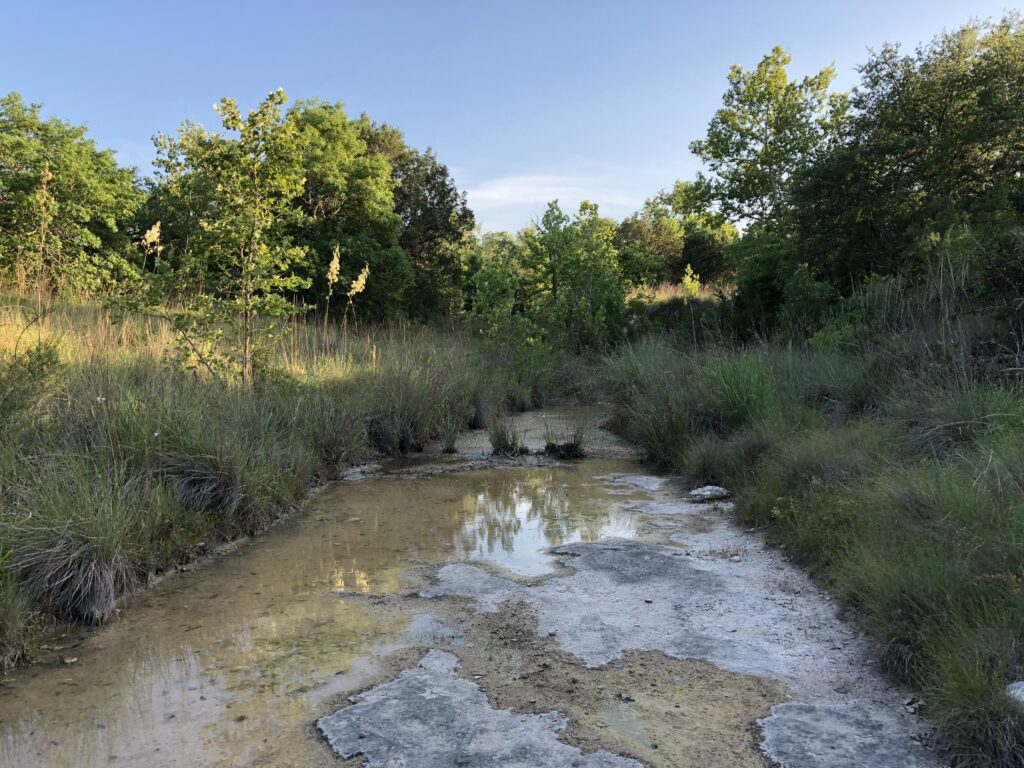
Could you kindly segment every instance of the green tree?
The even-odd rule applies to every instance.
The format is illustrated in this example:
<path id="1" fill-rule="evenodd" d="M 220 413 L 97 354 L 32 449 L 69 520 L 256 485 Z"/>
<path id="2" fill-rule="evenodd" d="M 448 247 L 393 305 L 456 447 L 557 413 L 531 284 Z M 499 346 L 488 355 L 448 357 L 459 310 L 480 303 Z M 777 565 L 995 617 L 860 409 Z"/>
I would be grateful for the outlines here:
<path id="1" fill-rule="evenodd" d="M 395 211 L 401 222 L 399 241 L 412 266 L 414 277 L 406 305 L 409 314 L 422 320 L 457 313 L 463 304 L 466 281 L 463 266 L 467 251 L 473 249 L 472 234 L 475 224 L 474 215 L 468 207 L 465 194 L 458 189 L 447 168 L 431 150 L 420 152 L 408 146 L 399 130 L 392 126 L 367 124 L 365 130 L 370 146 L 389 160 L 393 170 Z"/>
<path id="2" fill-rule="evenodd" d="M 819 152 L 839 135 L 844 122 L 848 99 L 846 95 L 830 93 L 829 88 L 836 74 L 832 66 L 800 81 L 790 80 L 786 70 L 792 59 L 781 47 L 776 47 L 750 72 L 735 64 L 728 74 L 729 87 L 723 97 L 723 106 L 717 111 L 709 124 L 706 137 L 691 144 L 691 149 L 714 173 L 713 179 L 701 179 L 709 186 L 713 200 L 732 221 L 763 224 L 786 213 L 788 186 L 793 175 L 812 162 Z"/>
<path id="3" fill-rule="evenodd" d="M 582 203 L 576 216 L 571 219 L 565 215 L 555 200 L 548 207 L 537 230 L 537 237 L 532 249 L 548 280 L 549 298 L 545 321 L 557 341 L 574 351 L 601 348 L 621 338 L 624 332 L 626 282 L 620 269 L 615 244 L 616 225 L 613 220 L 600 216 L 597 205 L 589 202 Z"/>
<path id="4" fill-rule="evenodd" d="M 50 293 L 95 294 L 111 290 L 121 281 L 134 278 L 136 252 L 125 229 L 143 199 L 136 185 L 134 170 L 118 167 L 112 150 L 99 150 L 86 135 L 86 130 L 53 117 L 43 120 L 39 104 L 26 104 L 18 93 L 11 93 L 0 99 L 0 277 L 14 284 L 22 294 L 35 285 Z"/>
<path id="5" fill-rule="evenodd" d="M 664 280 L 670 280 L 675 273 L 681 274 L 685 267 L 682 263 L 683 259 L 684 240 L 683 223 L 674 215 L 662 199 L 646 200 L 642 210 L 622 220 L 618 225 L 615 238 L 615 245 L 619 254 L 619 263 L 624 277 L 633 285 L 645 285 Z"/>
<path id="6" fill-rule="evenodd" d="M 978 237 L 1014 229 L 1024 213 L 1024 99 L 1024 28 L 1018 16 L 1010 16 L 997 23 L 975 23 L 941 35 L 907 55 L 891 44 L 880 49 L 861 68 L 861 82 L 852 94 L 848 139 L 799 175 L 794 187 L 794 207 L 799 245 L 816 274 L 845 293 L 865 276 L 923 269 L 928 249 L 918 246 L 955 227 L 970 223 Z"/>
<path id="7" fill-rule="evenodd" d="M 718 284 L 728 281 L 733 275 L 733 267 L 727 256 L 728 250 L 738 239 L 739 233 L 736 227 L 720 212 L 713 209 L 711 201 L 711 190 L 707 182 L 693 182 L 677 181 L 670 193 L 663 193 L 660 198 L 676 219 L 681 222 L 683 249 L 677 261 L 671 264 L 666 279 L 675 282 L 682 279 L 688 267 L 699 274 L 705 284 Z"/>
<path id="8" fill-rule="evenodd" d="M 310 288 L 303 294 L 307 301 L 325 304 L 327 268 L 337 248 L 341 282 L 346 285 L 356 278 L 365 265 L 369 265 L 372 276 L 358 300 L 360 318 L 379 319 L 395 315 L 403 309 L 413 280 L 412 264 L 399 242 L 403 222 L 395 211 L 394 184 L 390 159 L 370 146 L 365 135 L 366 119 L 349 120 L 342 104 L 313 101 L 298 101 L 288 113 L 302 136 L 301 159 L 305 181 L 302 192 L 293 203 L 299 212 L 294 230 L 295 242 L 306 247 L 309 255 L 301 273 L 310 280 Z"/>
<path id="9" fill-rule="evenodd" d="M 243 386 L 251 386 L 264 349 L 276 330 L 276 321 L 298 311 L 288 295 L 309 284 L 294 272 L 306 256 L 304 248 L 293 245 L 286 232 L 297 214 L 292 203 L 302 191 L 301 137 L 294 120 L 281 117 L 286 95 L 280 90 L 272 93 L 254 110 L 244 117 L 234 100 L 225 97 L 217 107 L 226 135 L 209 133 L 198 126 L 186 124 L 177 137 L 160 141 L 166 157 L 173 157 L 181 176 L 202 176 L 201 187 L 209 193 L 207 203 L 195 212 L 197 226 L 180 272 L 191 284 L 196 274 L 203 274 L 201 291 L 189 296 L 184 310 L 175 318 L 192 361 L 214 369 L 214 361 L 224 363 L 239 376 Z M 212 351 L 219 341 L 220 354 Z"/>

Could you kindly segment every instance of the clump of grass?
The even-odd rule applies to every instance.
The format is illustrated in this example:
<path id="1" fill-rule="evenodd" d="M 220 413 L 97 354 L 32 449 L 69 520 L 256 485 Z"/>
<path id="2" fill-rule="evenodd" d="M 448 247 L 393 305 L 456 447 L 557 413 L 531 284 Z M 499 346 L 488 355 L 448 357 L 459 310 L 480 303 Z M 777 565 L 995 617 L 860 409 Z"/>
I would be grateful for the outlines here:
<path id="1" fill-rule="evenodd" d="M 589 430 L 587 424 L 582 421 L 575 421 L 570 428 L 561 434 L 556 434 L 550 423 L 545 422 L 545 441 L 544 454 L 565 460 L 585 458 L 585 445 Z"/>
<path id="2" fill-rule="evenodd" d="M 30 489 L 23 489 L 15 496 L 11 568 L 30 594 L 38 595 L 43 605 L 57 616 L 92 624 L 102 623 L 112 614 L 116 598 L 137 585 L 140 575 L 137 569 L 140 525 L 145 502 L 145 487 L 141 478 L 129 476 L 121 470 L 111 477 L 85 455 L 33 468 L 39 474 L 40 482 Z"/>
<path id="3" fill-rule="evenodd" d="M 0 674 L 4 674 L 25 658 L 29 656 L 36 622 L 36 612 L 33 606 L 33 602 L 18 582 L 8 574 L 0 583 Z"/>
<path id="4" fill-rule="evenodd" d="M 438 436 L 441 442 L 442 452 L 452 454 L 456 452 L 456 446 L 457 438 L 472 420 L 472 416 L 466 414 L 470 411 L 466 396 L 457 392 L 448 392 L 443 399 L 438 415 L 437 426 Z"/>
<path id="5" fill-rule="evenodd" d="M 492 455 L 512 458 L 529 453 L 529 449 L 523 444 L 522 437 L 512 419 L 507 417 L 493 418 L 487 427 L 489 440 L 492 451 Z"/>

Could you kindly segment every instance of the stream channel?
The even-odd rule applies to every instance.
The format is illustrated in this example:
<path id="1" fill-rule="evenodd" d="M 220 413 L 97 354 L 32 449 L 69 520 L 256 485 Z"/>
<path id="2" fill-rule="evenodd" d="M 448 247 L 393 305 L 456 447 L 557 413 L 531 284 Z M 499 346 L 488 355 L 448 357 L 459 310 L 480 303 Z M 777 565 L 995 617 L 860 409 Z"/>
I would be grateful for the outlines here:
<path id="1" fill-rule="evenodd" d="M 920 768 L 939 764 L 925 746 L 927 731 L 877 672 L 869 642 L 838 618 L 835 604 L 756 534 L 734 527 L 727 503 L 694 503 L 678 480 L 650 475 L 637 451 L 601 428 L 601 408 L 577 408 L 518 415 L 518 427 L 532 448 L 542 447 L 547 424 L 558 434 L 582 419 L 588 423 L 587 459 L 558 462 L 539 456 L 494 460 L 483 432 L 465 434 L 451 457 L 429 450 L 421 457 L 360 468 L 313 493 L 305 507 L 260 537 L 242 542 L 123 600 L 117 618 L 100 630 L 70 629 L 52 638 L 38 663 L 17 670 L 0 685 L 0 765 L 15 768 L 58 766 L 524 766 L 865 766 Z"/>

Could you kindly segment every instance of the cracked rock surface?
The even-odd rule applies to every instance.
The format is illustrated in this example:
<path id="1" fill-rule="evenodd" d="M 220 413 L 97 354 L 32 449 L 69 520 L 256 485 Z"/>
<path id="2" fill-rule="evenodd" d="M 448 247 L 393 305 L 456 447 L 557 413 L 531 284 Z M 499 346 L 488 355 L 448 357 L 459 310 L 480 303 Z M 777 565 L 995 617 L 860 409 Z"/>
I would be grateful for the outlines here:
<path id="1" fill-rule="evenodd" d="M 477 685 L 454 674 L 458 661 L 454 654 L 432 649 L 417 667 L 400 673 L 396 679 L 353 697 L 353 704 L 319 720 L 317 726 L 335 751 L 343 758 L 364 756 L 367 768 L 449 768 L 453 766 L 506 766 L 510 768 L 643 768 L 641 763 L 600 750 L 587 754 L 558 740 L 557 736 L 567 725 L 566 718 L 557 711 L 525 716 L 491 707 L 484 692 Z"/>
<path id="2" fill-rule="evenodd" d="M 932 757 L 916 740 L 907 737 L 905 726 L 885 710 L 860 702 L 847 705 L 824 705 L 789 703 L 775 706 L 770 716 L 761 721 L 764 736 L 762 750 L 768 759 L 782 768 L 808 768 L 815 766 L 834 768 L 861 768 L 865 766 L 888 766 L 906 768 L 928 768 L 935 765 Z"/>

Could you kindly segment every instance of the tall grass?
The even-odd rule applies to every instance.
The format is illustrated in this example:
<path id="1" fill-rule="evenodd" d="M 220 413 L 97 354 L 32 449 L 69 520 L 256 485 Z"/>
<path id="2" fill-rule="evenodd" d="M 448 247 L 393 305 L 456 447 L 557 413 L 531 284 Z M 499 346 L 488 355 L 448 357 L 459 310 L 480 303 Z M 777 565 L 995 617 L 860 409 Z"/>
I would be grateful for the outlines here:
<path id="1" fill-rule="evenodd" d="M 835 591 L 880 642 L 882 664 L 895 679 L 918 690 L 955 765 L 1024 767 L 1024 709 L 1007 696 L 1006 684 L 1024 678 L 1024 392 L 1010 331 L 970 302 L 968 277 L 947 261 L 927 281 L 911 286 L 894 281 L 870 285 L 848 302 L 809 342 L 762 343 L 733 349 L 695 350 L 686 338 L 653 339 L 616 351 L 602 364 L 602 379 L 615 400 L 618 430 L 645 446 L 654 460 L 699 482 L 712 481 L 728 485 L 739 495 L 741 518 L 761 527 Z"/>
<path id="2" fill-rule="evenodd" d="M 482 412 L 496 412 L 521 391 L 524 380 L 506 375 L 467 337 L 403 325 L 346 332 L 318 324 L 294 323 L 280 339 L 275 363 L 253 391 L 175 366 L 173 332 L 158 320 L 132 318 L 118 324 L 93 306 L 61 306 L 36 318 L 30 307 L 10 305 L 0 313 L 0 671 L 30 651 L 36 628 L 50 617 L 98 624 L 109 617 L 120 594 L 145 584 L 151 575 L 187 561 L 216 543 L 261 532 L 302 499 L 309 484 L 335 476 L 339 467 L 371 455 L 414 451 L 436 436 L 451 444 L 458 430 L 480 425 Z"/>

